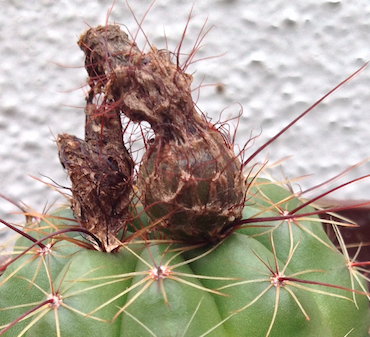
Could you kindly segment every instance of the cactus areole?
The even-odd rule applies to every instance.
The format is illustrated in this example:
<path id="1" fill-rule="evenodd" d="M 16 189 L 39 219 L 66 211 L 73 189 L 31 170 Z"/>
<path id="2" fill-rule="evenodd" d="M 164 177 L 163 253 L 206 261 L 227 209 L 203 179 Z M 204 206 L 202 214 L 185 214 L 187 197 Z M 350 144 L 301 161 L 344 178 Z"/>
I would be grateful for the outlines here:
<path id="1" fill-rule="evenodd" d="M 11 262 L 1 269 L 0 284 L 0 336 L 113 337 L 179 336 L 190 337 L 365 337 L 368 333 L 370 324 L 368 294 L 362 268 L 349 259 L 336 221 L 328 220 L 337 236 L 341 251 L 329 240 L 317 215 L 319 211 L 284 187 L 251 174 L 247 180 L 243 172 L 244 165 L 234 153 L 232 143 L 211 123 L 195 110 L 190 88 L 192 79 L 178 63 L 173 63 L 170 52 L 152 47 L 149 52 L 143 53 L 116 24 L 88 29 L 77 42 L 86 56 L 85 66 L 89 76 L 89 88 L 86 107 L 85 140 L 62 133 L 57 139 L 60 161 L 69 174 L 72 184 L 69 205 L 50 214 L 36 214 L 30 210 L 25 212 L 28 220 L 21 231 L 2 220 L 21 235 L 16 242 Z M 129 144 L 123 143 L 121 113 L 134 123 L 148 122 L 155 137 L 147 144 L 137 173 Z"/>

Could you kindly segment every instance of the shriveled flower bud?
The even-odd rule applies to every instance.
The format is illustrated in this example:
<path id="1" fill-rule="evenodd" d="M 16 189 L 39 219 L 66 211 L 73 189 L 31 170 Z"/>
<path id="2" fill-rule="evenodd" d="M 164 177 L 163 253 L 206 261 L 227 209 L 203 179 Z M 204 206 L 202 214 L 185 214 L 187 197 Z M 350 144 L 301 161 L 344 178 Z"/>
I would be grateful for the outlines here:
<path id="1" fill-rule="evenodd" d="M 82 140 L 74 136 L 63 134 L 59 135 L 57 139 L 60 161 L 67 170 L 72 183 L 72 206 L 76 217 L 80 225 L 95 235 L 101 242 L 104 250 L 109 252 L 119 247 L 121 243 L 117 238 L 118 231 L 125 228 L 129 210 L 129 206 L 131 198 L 134 163 L 123 142 L 122 127 L 119 108 L 117 109 L 115 100 L 111 93 L 103 90 L 105 82 L 109 81 L 102 71 L 103 67 L 95 62 L 95 48 L 93 35 L 90 40 L 91 48 L 84 48 L 84 44 L 79 43 L 86 56 L 85 67 L 89 75 L 88 83 L 91 88 L 87 99 L 85 131 L 85 139 Z M 101 52 L 99 42 L 96 48 Z M 126 46 L 130 43 L 127 39 Z"/>
<path id="2" fill-rule="evenodd" d="M 57 142 L 61 164 L 66 168 L 72 183 L 72 207 L 79 224 L 99 238 L 105 251 L 109 252 L 120 246 L 117 236 L 119 230 L 125 227 L 130 199 L 133 169 L 133 161 L 123 144 L 119 114 L 113 111 L 113 115 L 97 117 L 93 115 L 94 105 L 88 104 L 85 110 L 86 114 L 86 131 L 85 140 L 66 134 L 58 135 Z"/>

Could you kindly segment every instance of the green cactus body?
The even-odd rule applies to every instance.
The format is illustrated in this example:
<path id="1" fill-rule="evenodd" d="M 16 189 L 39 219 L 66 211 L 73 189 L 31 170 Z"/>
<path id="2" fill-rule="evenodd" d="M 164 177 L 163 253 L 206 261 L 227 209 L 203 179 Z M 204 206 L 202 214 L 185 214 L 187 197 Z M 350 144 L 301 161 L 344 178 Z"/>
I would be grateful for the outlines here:
<path id="1" fill-rule="evenodd" d="M 251 178 L 252 172 L 244 171 L 257 154 L 308 112 L 310 108 L 243 162 L 243 155 L 248 148 L 248 143 L 235 156 L 233 140 L 197 111 L 191 95 L 192 76 L 184 72 L 193 59 L 193 52 L 182 67 L 179 63 L 181 42 L 174 54 L 153 47 L 146 54 L 115 24 L 88 29 L 77 42 L 85 54 L 85 67 L 89 75 L 84 140 L 64 133 L 56 138 L 60 160 L 72 181 L 70 206 L 25 225 L 23 235 L 16 242 L 12 261 L 0 277 L 0 336 L 57 337 L 87 336 L 92 337 L 201 336 L 224 337 L 363 337 L 368 334 L 370 324 L 368 294 L 361 269 L 350 261 L 347 255 L 337 249 L 326 236 L 316 210 L 284 188 L 267 180 Z M 145 152 L 140 161 L 134 162 L 131 150 L 134 140 L 124 145 L 122 133 L 127 131 L 121 122 L 122 113 L 133 123 L 149 122 L 153 137 L 150 142 L 142 129 L 140 134 L 145 143 Z M 203 38 L 203 27 L 195 45 L 195 52 Z"/>
<path id="2" fill-rule="evenodd" d="M 304 215 L 314 210 L 309 206 L 303 207 L 291 220 L 269 221 L 263 218 L 272 218 L 295 209 L 301 202 L 285 189 L 266 180 L 257 180 L 250 189 L 243 215 L 244 220 L 262 218 L 260 223 L 246 224 L 217 245 L 208 245 L 198 248 L 157 240 L 149 240 L 144 244 L 138 239 L 126 243 L 115 253 L 103 253 L 76 245 L 77 241 L 84 241 L 81 236 L 75 234 L 67 239 L 59 235 L 50 254 L 43 256 L 35 254 L 35 249 L 9 266 L 0 279 L 0 324 L 2 328 L 45 300 L 51 292 L 61 295 L 61 304 L 53 307 L 46 303 L 5 332 L 4 336 L 49 336 L 77 336 L 81 334 L 91 336 L 218 336 L 222 337 L 255 336 L 315 337 L 366 336 L 369 328 L 368 300 L 364 292 L 365 286 L 347 265 L 346 259 L 328 240 L 317 217 Z M 30 245 L 25 238 L 20 238 L 15 245 L 21 248 Z M 43 221 L 39 225 L 45 236 L 50 225 Z M 66 220 L 51 219 L 60 228 Z M 66 209 L 62 216 L 73 218 L 72 212 L 65 216 Z M 140 220 L 141 226 L 146 220 L 144 214 Z M 34 229 L 39 236 L 41 229 Z M 138 218 L 131 226 L 139 223 Z"/>

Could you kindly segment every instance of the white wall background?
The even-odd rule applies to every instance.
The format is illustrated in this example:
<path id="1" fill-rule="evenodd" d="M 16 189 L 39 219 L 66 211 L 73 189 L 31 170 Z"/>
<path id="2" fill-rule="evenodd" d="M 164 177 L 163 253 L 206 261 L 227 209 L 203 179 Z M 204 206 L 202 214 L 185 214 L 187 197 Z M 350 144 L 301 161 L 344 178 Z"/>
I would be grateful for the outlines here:
<path id="1" fill-rule="evenodd" d="M 263 132 L 249 154 L 324 94 L 370 59 L 370 2 L 366 0 L 349 1 L 289 0 L 258 1 L 254 0 L 197 0 L 183 50 L 188 53 L 204 22 L 208 16 L 207 27 L 214 26 L 205 39 L 197 58 L 226 54 L 220 57 L 196 63 L 188 70 L 195 73 L 194 83 L 223 83 L 226 89 L 221 93 L 214 87 L 203 88 L 198 104 L 201 109 L 216 118 L 225 107 L 224 118 L 237 115 L 241 105 L 243 110 L 237 141 L 244 145 L 252 130 Z M 42 184 L 29 177 L 44 175 L 63 185 L 70 184 L 59 163 L 54 138 L 61 131 L 83 137 L 84 107 L 84 91 L 80 88 L 85 84 L 86 75 L 83 65 L 83 55 L 76 43 L 79 35 L 90 25 L 104 24 L 111 0 L 0 0 L 0 193 L 25 203 L 39 211 L 56 199 L 58 195 Z M 283 164 L 283 170 L 288 178 L 309 174 L 315 174 L 299 184 L 306 188 L 326 180 L 359 161 L 370 156 L 370 72 L 370 67 L 333 95 L 267 149 L 260 155 L 260 161 L 268 155 L 271 162 L 289 155 L 294 156 Z M 151 42 L 159 48 L 164 48 L 164 30 L 171 50 L 180 39 L 193 1 L 177 0 L 157 0 L 144 21 L 143 28 Z M 126 25 L 134 33 L 138 27 L 124 0 L 117 0 L 109 20 Z M 333 195 L 337 198 L 369 199 L 369 182 L 364 181 Z M 130 4 L 135 15 L 140 19 L 150 4 L 149 0 L 131 0 Z M 12 205 L 0 199 L 0 218 L 14 221 L 23 219 L 9 216 L 8 212 L 17 210 Z M 370 172 L 368 163 L 352 171 L 342 182 Z M 276 177 L 280 178 L 280 170 L 276 168 Z M 141 47 L 144 40 L 141 36 L 138 42 Z"/>

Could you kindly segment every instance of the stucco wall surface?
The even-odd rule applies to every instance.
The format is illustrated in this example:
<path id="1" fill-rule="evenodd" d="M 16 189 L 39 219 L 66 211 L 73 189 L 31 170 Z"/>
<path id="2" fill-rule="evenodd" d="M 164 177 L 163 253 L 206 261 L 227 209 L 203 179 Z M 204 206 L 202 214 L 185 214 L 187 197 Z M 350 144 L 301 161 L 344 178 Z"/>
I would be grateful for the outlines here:
<path id="1" fill-rule="evenodd" d="M 258 1 L 238 0 L 223 0 L 205 1 L 199 0 L 194 3 L 193 13 L 182 49 L 184 53 L 190 52 L 200 30 L 207 19 L 206 28 L 212 28 L 202 42 L 197 58 L 205 60 L 194 63 L 187 70 L 194 75 L 194 85 L 222 83 L 224 91 L 217 90 L 217 86 L 206 86 L 200 90 L 200 98 L 194 91 L 194 96 L 200 109 L 217 120 L 222 110 L 222 120 L 236 116 L 243 109 L 236 141 L 242 147 L 252 134 L 261 134 L 246 154 L 245 158 L 327 92 L 370 59 L 370 2 L 366 0 L 349 1 L 291 0 Z M 38 211 L 57 200 L 58 194 L 29 176 L 48 177 L 60 185 L 69 186 L 69 181 L 58 160 L 55 138 L 58 133 L 65 132 L 83 137 L 84 105 L 86 73 L 83 67 L 83 55 L 76 43 L 79 35 L 90 26 L 105 23 L 107 10 L 112 4 L 111 0 L 56 0 L 0 0 L 0 193 L 16 200 L 20 200 Z M 263 151 L 256 160 L 263 161 L 267 156 L 270 163 L 287 156 L 294 156 L 281 164 L 285 176 L 290 179 L 298 176 L 314 174 L 299 183 L 302 188 L 308 188 L 329 179 L 354 164 L 370 156 L 370 68 L 366 68 L 362 73 L 320 105 L 279 139 Z M 158 48 L 166 48 L 165 34 L 169 50 L 173 50 L 181 38 L 193 2 L 180 0 L 157 0 L 142 23 L 142 28 L 150 42 Z M 117 0 L 108 21 L 125 25 L 134 35 L 138 26 L 125 1 Z M 336 198 L 369 199 L 369 182 L 365 181 L 332 195 Z M 150 4 L 147 0 L 130 0 L 131 10 L 140 21 Z M 6 214 L 17 209 L 13 205 L 0 199 L 0 218 L 12 221 L 23 220 Z M 370 164 L 366 163 L 352 171 L 336 184 L 370 173 Z M 282 177 L 281 170 L 277 167 L 272 171 L 278 180 Z M 137 43 L 144 48 L 145 38 L 139 33 Z"/>

